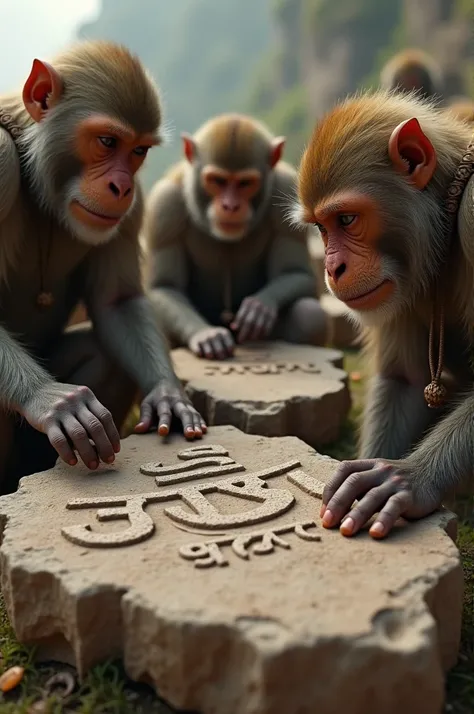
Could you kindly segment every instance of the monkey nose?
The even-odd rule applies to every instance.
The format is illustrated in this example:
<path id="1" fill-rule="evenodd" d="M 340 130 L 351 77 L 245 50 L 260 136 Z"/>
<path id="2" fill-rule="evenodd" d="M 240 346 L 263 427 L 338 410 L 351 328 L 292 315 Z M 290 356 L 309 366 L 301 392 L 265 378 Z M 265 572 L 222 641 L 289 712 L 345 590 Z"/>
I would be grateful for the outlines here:
<path id="1" fill-rule="evenodd" d="M 110 181 L 108 185 L 109 189 L 116 199 L 121 199 L 126 198 L 131 192 L 132 188 L 131 183 L 125 180 L 113 180 L 115 181 Z"/>
<path id="2" fill-rule="evenodd" d="M 328 257 L 326 260 L 326 270 L 330 278 L 336 283 L 344 274 L 346 270 L 346 264 L 342 261 L 336 257 Z"/>

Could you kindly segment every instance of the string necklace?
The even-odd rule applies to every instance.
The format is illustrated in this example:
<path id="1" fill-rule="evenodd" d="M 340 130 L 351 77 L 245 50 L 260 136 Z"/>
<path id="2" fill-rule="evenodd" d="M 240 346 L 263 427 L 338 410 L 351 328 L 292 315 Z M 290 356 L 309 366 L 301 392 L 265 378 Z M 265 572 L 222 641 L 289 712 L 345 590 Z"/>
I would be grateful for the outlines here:
<path id="1" fill-rule="evenodd" d="M 429 361 L 431 381 L 424 389 L 424 397 L 429 408 L 438 408 L 444 404 L 447 396 L 447 390 L 441 382 L 441 376 L 443 368 L 443 362 L 445 335 L 445 317 L 444 308 L 441 302 L 439 291 L 437 291 L 434 298 L 429 331 Z M 448 190 L 448 196 L 445 204 L 449 220 L 447 230 L 448 237 L 456 232 L 458 210 L 463 193 L 469 180 L 474 173 L 474 136 L 468 145 L 454 176 L 453 180 Z M 435 325 L 438 321 L 438 356 L 437 365 L 435 365 Z"/>

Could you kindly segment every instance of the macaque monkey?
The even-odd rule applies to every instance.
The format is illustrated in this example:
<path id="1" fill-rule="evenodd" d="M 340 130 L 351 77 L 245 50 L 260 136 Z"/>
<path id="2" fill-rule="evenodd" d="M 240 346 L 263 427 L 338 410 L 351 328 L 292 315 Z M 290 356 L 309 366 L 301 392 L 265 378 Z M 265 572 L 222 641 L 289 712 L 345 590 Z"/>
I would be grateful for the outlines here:
<path id="1" fill-rule="evenodd" d="M 459 120 L 466 122 L 472 125 L 474 124 L 474 101 L 467 97 L 457 96 L 450 99 L 447 105 L 447 110 Z"/>
<path id="2" fill-rule="evenodd" d="M 184 394 L 171 366 L 165 341 L 157 330 L 153 310 L 140 285 L 138 238 L 143 210 L 142 194 L 136 176 L 150 148 L 160 143 L 161 112 L 157 89 L 137 58 L 115 43 L 83 43 L 57 57 L 51 65 L 36 59 L 21 92 L 0 98 L 0 491 L 14 489 L 19 476 L 53 467 L 58 455 L 72 467 L 80 459 L 93 471 L 102 461 L 110 465 L 120 449 L 119 430 L 139 389 L 144 394 L 137 432 L 146 432 L 156 423 L 161 434 L 168 434 L 173 413 L 181 419 L 186 437 L 202 436 L 206 426 Z M 93 328 L 64 330 L 78 302 L 84 301 Z"/>
<path id="3" fill-rule="evenodd" d="M 443 91 L 443 81 L 441 69 L 430 55 L 418 49 L 406 49 L 395 55 L 389 60 L 381 71 L 380 82 L 383 89 L 409 93 L 415 90 L 421 98 L 441 98 Z"/>
<path id="4" fill-rule="evenodd" d="M 340 524 L 343 535 L 354 535 L 377 512 L 369 533 L 376 539 L 387 535 L 399 517 L 420 518 L 435 510 L 449 491 L 473 473 L 474 403 L 472 356 L 474 347 L 474 178 L 461 191 L 453 210 L 454 228 L 450 231 L 447 194 L 463 160 L 464 182 L 469 178 L 467 150 L 472 130 L 440 109 L 414 96 L 382 91 L 346 100 L 335 107 L 317 124 L 300 166 L 296 220 L 319 227 L 325 247 L 325 272 L 328 289 L 348 306 L 367 331 L 367 346 L 375 371 L 365 409 L 358 460 L 342 463 L 324 491 L 321 515 L 326 528 Z M 428 407 L 432 386 L 425 392 L 426 385 L 435 382 L 438 393 L 444 391 L 432 371 L 441 372 L 443 367 L 457 389 L 442 410 Z M 444 358 L 435 369 L 444 328 Z M 428 346 L 433 309 L 435 317 L 432 349 Z"/>
<path id="5" fill-rule="evenodd" d="M 173 346 L 187 346 L 198 356 L 210 359 L 224 359 L 233 353 L 235 342 L 276 338 L 292 342 L 321 343 L 325 340 L 326 318 L 316 298 L 316 283 L 310 263 L 306 228 L 293 228 L 285 222 L 284 201 L 295 193 L 296 172 L 281 160 L 285 138 L 276 138 L 260 123 L 244 115 L 221 115 L 205 123 L 193 136 L 183 134 L 184 160 L 155 185 L 148 200 L 144 231 L 147 247 L 148 272 L 147 283 L 163 329 Z"/>

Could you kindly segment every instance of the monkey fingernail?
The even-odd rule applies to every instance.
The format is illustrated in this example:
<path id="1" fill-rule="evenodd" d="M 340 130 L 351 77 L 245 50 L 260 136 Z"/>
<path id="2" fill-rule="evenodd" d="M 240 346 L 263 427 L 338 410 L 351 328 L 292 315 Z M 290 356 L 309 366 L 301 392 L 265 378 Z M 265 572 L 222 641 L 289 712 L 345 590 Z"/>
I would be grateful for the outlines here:
<path id="1" fill-rule="evenodd" d="M 93 470 L 97 469 L 98 465 L 98 462 L 96 461 L 92 461 L 91 463 L 90 461 L 89 467 L 92 471 Z"/>
<path id="2" fill-rule="evenodd" d="M 340 530 L 343 535 L 350 535 L 353 533 L 354 527 L 354 522 L 352 518 L 348 518 L 343 521 L 343 522 L 340 527 Z"/>
<path id="3" fill-rule="evenodd" d="M 326 509 L 324 515 L 323 519 L 322 524 L 324 527 L 329 528 L 333 524 L 333 520 L 334 520 L 332 512 Z"/>
<path id="4" fill-rule="evenodd" d="M 164 436 L 168 435 L 169 431 L 169 429 L 167 425 L 165 424 L 161 424 L 160 426 L 159 424 L 158 433 L 163 436 Z"/>
<path id="5" fill-rule="evenodd" d="M 106 463 L 110 464 L 114 462 L 115 460 L 115 456 L 110 456 L 112 457 L 108 457 L 105 461 L 106 461 Z"/>
<path id="6" fill-rule="evenodd" d="M 77 463 L 77 459 L 72 459 L 67 463 L 71 466 L 75 466 Z"/>
<path id="7" fill-rule="evenodd" d="M 384 525 L 380 522 L 376 522 L 371 526 L 370 530 L 370 534 L 374 536 L 375 537 L 380 537 L 384 534 L 385 530 L 385 529 Z"/>

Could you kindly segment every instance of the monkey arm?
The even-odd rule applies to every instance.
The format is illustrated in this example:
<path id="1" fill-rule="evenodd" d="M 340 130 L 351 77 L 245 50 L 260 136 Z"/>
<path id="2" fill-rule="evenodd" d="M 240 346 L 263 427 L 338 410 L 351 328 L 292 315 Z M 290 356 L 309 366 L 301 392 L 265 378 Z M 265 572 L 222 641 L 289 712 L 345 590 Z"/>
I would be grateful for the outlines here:
<path id="1" fill-rule="evenodd" d="M 5 408 L 11 408 L 18 412 L 33 397 L 39 388 L 53 381 L 51 376 L 16 342 L 4 328 L 0 326 L 0 405 Z"/>
<path id="2" fill-rule="evenodd" d="M 291 225 L 288 221 L 282 201 L 282 196 L 286 200 L 295 195 L 295 189 L 297 180 L 296 173 L 292 167 L 284 162 L 280 162 L 275 170 L 274 183 L 271 200 L 272 206 L 270 216 L 274 236 L 268 256 L 267 267 L 267 285 L 255 295 L 263 302 L 269 302 L 280 310 L 302 297 L 317 297 L 317 284 L 311 265 L 307 243 L 308 237 L 306 229 Z"/>
<path id="3" fill-rule="evenodd" d="M 0 128 L 0 222 L 6 218 L 10 211 L 18 195 L 20 186 L 20 164 L 17 150 L 13 140 L 6 130 Z"/>
<path id="4" fill-rule="evenodd" d="M 159 318 L 167 333 L 171 334 L 185 345 L 195 333 L 209 325 L 196 310 L 186 295 L 188 280 L 188 270 L 183 239 L 185 233 L 188 228 L 187 219 L 187 210 L 180 185 L 176 181 L 166 178 L 157 182 L 152 190 L 148 199 L 143 229 L 143 234 L 146 242 L 147 258 L 146 282 L 151 299 L 159 314 Z"/>
<path id="5" fill-rule="evenodd" d="M 148 394 L 161 380 L 178 384 L 169 356 L 166 342 L 156 326 L 156 321 L 151 303 L 143 293 L 141 282 L 138 241 L 124 232 L 120 236 L 94 250 L 90 258 L 87 274 L 86 304 L 99 340 L 103 346 L 121 365 L 136 382 L 144 394 Z"/>
<path id="6" fill-rule="evenodd" d="M 149 256 L 149 267 L 151 275 L 149 290 L 149 296 L 158 313 L 160 322 L 164 327 L 166 333 L 173 336 L 182 344 L 187 344 L 192 336 L 204 328 L 208 327 L 209 323 L 198 313 L 186 295 L 187 275 L 186 257 L 184 247 L 178 242 L 156 250 Z"/>
<path id="7" fill-rule="evenodd" d="M 376 373 L 370 384 L 364 411 L 359 450 L 359 459 L 380 458 L 399 459 L 409 452 L 427 429 L 435 415 L 427 406 L 424 397 L 424 388 L 430 379 L 428 368 L 424 363 L 426 352 L 426 344 L 423 332 L 408 319 L 399 321 L 396 325 L 383 327 L 380 332 L 373 330 L 370 336 L 375 352 Z"/>
<path id="8" fill-rule="evenodd" d="M 306 241 L 301 239 L 301 235 L 296 239 L 288 235 L 278 234 L 274 240 L 269 253 L 267 267 L 267 273 L 268 283 L 255 295 L 263 302 L 273 304 L 280 310 L 302 297 L 312 297 L 317 295 L 316 279 L 310 265 Z"/>

